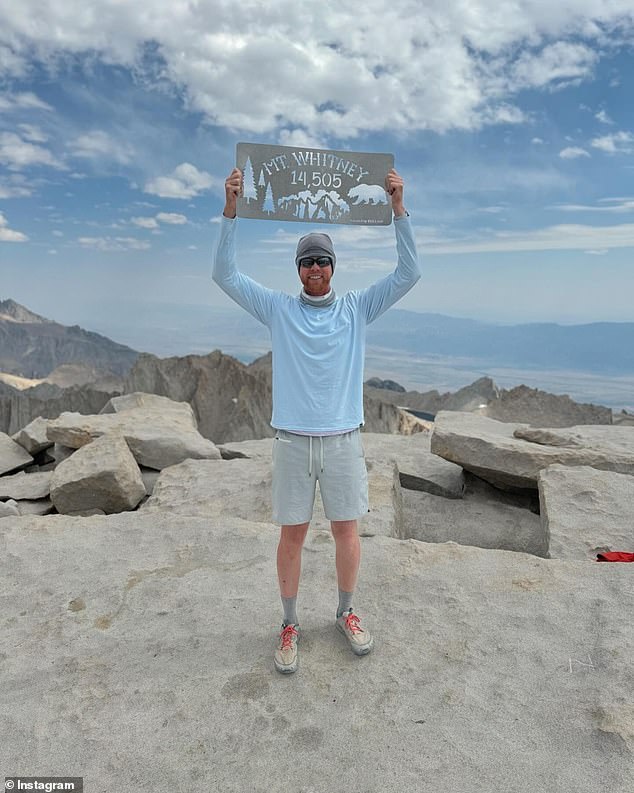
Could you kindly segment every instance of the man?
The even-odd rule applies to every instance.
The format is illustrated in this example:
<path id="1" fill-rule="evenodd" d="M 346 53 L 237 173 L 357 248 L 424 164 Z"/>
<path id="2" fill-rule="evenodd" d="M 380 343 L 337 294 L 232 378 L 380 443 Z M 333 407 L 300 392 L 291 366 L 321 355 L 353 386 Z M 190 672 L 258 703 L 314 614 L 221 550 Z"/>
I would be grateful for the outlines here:
<path id="1" fill-rule="evenodd" d="M 339 600 L 335 623 L 357 656 L 372 650 L 373 638 L 351 606 L 360 563 L 360 544 L 356 520 L 368 511 L 367 474 L 359 429 L 363 422 L 363 370 L 366 327 L 412 288 L 420 277 L 413 234 L 403 202 L 403 178 L 392 168 L 385 179 L 394 215 L 398 257 L 396 270 L 370 287 L 337 298 L 331 284 L 337 258 L 329 235 L 319 232 L 307 234 L 298 241 L 295 264 L 303 287 L 298 297 L 268 289 L 238 271 L 235 262 L 236 205 L 242 189 L 242 173 L 236 167 L 225 181 L 225 204 L 213 270 L 213 280 L 242 307 L 271 330 L 273 366 L 273 413 L 271 424 L 276 431 L 273 449 L 273 519 L 282 526 L 277 553 L 277 571 L 284 614 L 274 664 L 279 673 L 293 673 L 298 667 L 299 624 L 296 609 L 301 566 L 301 552 L 312 515 L 316 481 L 320 482 L 320 493 L 336 545 L 336 566 Z"/>

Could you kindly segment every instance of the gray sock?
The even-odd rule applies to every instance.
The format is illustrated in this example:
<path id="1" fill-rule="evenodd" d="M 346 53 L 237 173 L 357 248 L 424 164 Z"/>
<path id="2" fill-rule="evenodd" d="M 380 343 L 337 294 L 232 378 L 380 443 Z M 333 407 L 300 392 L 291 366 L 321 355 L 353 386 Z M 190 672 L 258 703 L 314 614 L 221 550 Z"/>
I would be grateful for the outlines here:
<path id="1" fill-rule="evenodd" d="M 297 595 L 293 597 L 287 598 L 282 597 L 283 609 L 284 609 L 283 622 L 285 626 L 290 624 L 294 625 L 298 623 L 296 608 Z"/>
<path id="2" fill-rule="evenodd" d="M 352 602 L 353 592 L 346 592 L 340 589 L 338 590 L 339 596 L 339 603 L 337 613 L 337 618 L 341 617 L 343 613 L 349 611 L 352 606 Z"/>

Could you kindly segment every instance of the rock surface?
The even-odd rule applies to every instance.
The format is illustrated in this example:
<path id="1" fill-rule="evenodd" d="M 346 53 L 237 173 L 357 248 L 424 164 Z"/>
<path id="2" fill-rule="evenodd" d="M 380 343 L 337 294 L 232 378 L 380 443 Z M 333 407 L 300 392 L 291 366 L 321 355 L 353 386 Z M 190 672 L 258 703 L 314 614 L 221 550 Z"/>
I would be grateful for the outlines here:
<path id="1" fill-rule="evenodd" d="M 430 434 L 421 432 L 408 437 L 370 433 L 363 433 L 363 445 L 374 458 L 393 459 L 397 464 L 401 486 L 407 489 L 418 490 L 449 498 L 462 498 L 464 487 L 463 468 L 430 452 Z"/>
<path id="2" fill-rule="evenodd" d="M 0 688 L 3 700 L 0 741 L 3 768 L 21 769 L 27 746 L 32 760 L 51 774 L 68 773 L 69 758 L 94 790 L 149 790 L 159 793 L 191 787 L 202 790 L 263 793 L 282 789 L 312 793 L 419 791 L 533 793 L 554 788 L 575 793 L 630 793 L 634 774 L 633 625 L 634 594 L 629 565 L 541 559 L 521 554 L 375 537 L 362 539 L 363 562 L 355 604 L 375 636 L 374 652 L 360 659 L 351 653 L 332 623 L 337 597 L 333 546 L 309 534 L 298 606 L 302 632 L 299 672 L 287 678 L 274 672 L 272 658 L 281 612 L 275 567 L 276 533 L 261 525 L 234 520 L 133 513 L 94 518 L 9 518 L 0 522 L 0 579 L 5 593 L 0 638 Z"/>
<path id="3" fill-rule="evenodd" d="M 48 420 L 38 416 L 26 426 L 12 436 L 12 439 L 19 444 L 30 454 L 34 455 L 54 445 L 48 438 L 47 433 Z"/>
<path id="4" fill-rule="evenodd" d="M 27 473 L 22 472 L 13 475 L 0 477 L 0 499 L 33 500 L 45 498 L 50 494 L 50 488 L 51 472 L 45 472 Z"/>
<path id="5" fill-rule="evenodd" d="M 459 465 L 495 485 L 504 488 L 536 488 L 539 471 L 551 464 L 559 463 L 571 466 L 586 465 L 622 473 L 634 474 L 634 428 L 606 426 L 580 426 L 563 430 L 530 428 L 525 425 L 505 423 L 468 413 L 442 411 L 437 416 L 431 442 L 432 452 Z"/>
<path id="6" fill-rule="evenodd" d="M 5 502 L 0 501 L 0 518 L 11 517 L 15 517 L 20 515 L 19 509 L 16 500 L 9 500 Z"/>
<path id="7" fill-rule="evenodd" d="M 540 521 L 537 499 L 525 498 L 501 491 L 472 475 L 467 474 L 463 500 L 451 500 L 419 491 L 403 490 L 403 528 L 401 537 L 405 539 L 412 538 L 423 541 L 441 543 L 451 541 L 465 545 L 527 553 L 542 557 L 548 557 L 548 537 Z"/>
<path id="8" fill-rule="evenodd" d="M 557 395 L 522 385 L 509 390 L 499 388 L 490 377 L 483 377 L 455 392 L 440 393 L 436 390 L 422 393 L 415 391 L 399 393 L 376 389 L 366 382 L 366 393 L 385 401 L 434 415 L 444 410 L 470 412 L 507 422 L 521 422 L 536 426 L 563 427 L 582 424 L 611 424 L 613 419 L 611 409 L 591 404 L 576 403 L 568 395 Z"/>
<path id="9" fill-rule="evenodd" d="M 200 435 L 191 425 L 189 413 L 186 406 L 180 410 L 162 410 L 141 408 L 127 409 L 121 412 L 87 416 L 75 413 L 64 413 L 57 419 L 50 421 L 47 432 L 50 439 L 58 443 L 74 448 L 79 448 L 91 440 L 104 434 L 114 432 L 123 434 L 138 464 L 159 470 L 165 467 L 179 463 L 188 458 L 201 459 L 220 459 L 220 453 L 214 444 Z"/>
<path id="10" fill-rule="evenodd" d="M 634 551 L 634 477 L 583 466 L 573 468 L 556 464 L 541 470 L 539 477 L 539 490 L 542 526 L 545 533 L 550 536 L 550 557 L 595 560 L 598 552 L 606 550 L 625 551 Z"/>
<path id="11" fill-rule="evenodd" d="M 66 514 L 95 509 L 102 510 L 107 514 L 133 509 L 147 493 L 139 468 L 134 459 L 123 436 L 113 433 L 104 435 L 85 445 L 57 467 L 52 475 L 50 485 L 50 498 L 59 513 Z"/>
<path id="12" fill-rule="evenodd" d="M 10 438 L 7 434 L 0 432 L 0 475 L 22 468 L 33 462 L 32 456 L 20 445 Z"/>
<path id="13" fill-rule="evenodd" d="M 140 507 L 140 511 L 182 515 L 237 518 L 270 524 L 272 519 L 271 494 L 271 439 L 231 444 L 234 449 L 241 447 L 248 448 L 251 452 L 249 459 L 238 458 L 230 460 L 199 461 L 189 460 L 163 470 L 154 486 L 151 497 Z M 382 535 L 399 536 L 402 519 L 402 496 L 394 461 L 372 458 L 366 455 L 366 466 L 368 470 L 370 512 L 360 520 L 359 532 L 365 536 Z M 330 533 L 330 523 L 325 516 L 317 484 L 317 489 L 311 526 L 313 530 Z M 257 448 L 258 443 L 262 448 L 261 452 Z"/>

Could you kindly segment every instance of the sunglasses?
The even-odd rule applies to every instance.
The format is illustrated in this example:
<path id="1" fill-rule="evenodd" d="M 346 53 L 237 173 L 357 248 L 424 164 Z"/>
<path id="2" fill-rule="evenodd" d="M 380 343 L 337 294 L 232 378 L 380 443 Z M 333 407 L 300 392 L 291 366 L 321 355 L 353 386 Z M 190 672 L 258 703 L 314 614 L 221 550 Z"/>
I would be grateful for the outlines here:
<path id="1" fill-rule="evenodd" d="M 315 262 L 320 268 L 324 268 L 332 265 L 332 261 L 331 257 L 327 256 L 321 256 L 319 257 L 304 257 L 300 259 L 298 263 L 300 267 L 311 268 Z"/>

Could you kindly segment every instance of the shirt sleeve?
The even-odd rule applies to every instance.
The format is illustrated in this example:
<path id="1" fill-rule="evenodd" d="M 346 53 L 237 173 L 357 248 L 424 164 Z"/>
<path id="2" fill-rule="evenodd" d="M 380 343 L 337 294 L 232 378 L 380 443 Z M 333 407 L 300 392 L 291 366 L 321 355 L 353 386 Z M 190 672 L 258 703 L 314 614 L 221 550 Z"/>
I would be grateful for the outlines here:
<path id="1" fill-rule="evenodd" d="M 421 276 L 413 232 L 408 214 L 394 218 L 398 261 L 396 269 L 390 274 L 366 289 L 358 292 L 358 304 L 368 323 L 372 322 L 399 300 L 414 286 Z"/>
<path id="2" fill-rule="evenodd" d="M 221 220 L 221 229 L 215 252 L 212 277 L 221 289 L 239 305 L 251 314 L 257 320 L 270 327 L 277 293 L 273 290 L 267 288 L 240 272 L 236 267 L 235 241 L 236 219 L 227 218 L 223 216 Z"/>

